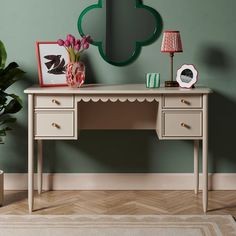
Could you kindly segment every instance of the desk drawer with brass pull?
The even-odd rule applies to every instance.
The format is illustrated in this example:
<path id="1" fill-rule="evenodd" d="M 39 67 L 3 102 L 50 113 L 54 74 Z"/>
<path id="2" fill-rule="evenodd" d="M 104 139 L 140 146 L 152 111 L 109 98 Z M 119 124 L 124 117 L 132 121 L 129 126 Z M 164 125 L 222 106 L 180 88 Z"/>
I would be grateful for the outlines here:
<path id="1" fill-rule="evenodd" d="M 168 95 L 164 96 L 164 107 L 167 108 L 201 108 L 202 106 L 202 96 L 198 95 Z"/>
<path id="2" fill-rule="evenodd" d="M 163 132 L 164 136 L 169 137 L 198 137 L 202 136 L 202 112 L 200 111 L 165 111 L 164 113 L 163 111 L 164 121 L 164 128 Z"/>
<path id="3" fill-rule="evenodd" d="M 74 101 L 73 96 L 69 95 L 39 95 L 35 96 L 35 108 L 73 108 L 74 106 Z"/>
<path id="4" fill-rule="evenodd" d="M 74 124 L 74 111 L 43 111 L 37 110 L 34 115 L 34 119 L 35 123 L 34 124 L 35 136 L 38 137 L 73 137 L 74 135 L 74 128 L 73 130 Z"/>

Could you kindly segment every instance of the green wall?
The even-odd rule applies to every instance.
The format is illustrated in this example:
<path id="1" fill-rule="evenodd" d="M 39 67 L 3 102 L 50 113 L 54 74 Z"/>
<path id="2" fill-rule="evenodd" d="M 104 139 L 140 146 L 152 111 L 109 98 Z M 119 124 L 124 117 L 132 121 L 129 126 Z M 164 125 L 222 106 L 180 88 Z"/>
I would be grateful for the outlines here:
<path id="1" fill-rule="evenodd" d="M 209 167 L 211 172 L 236 172 L 235 140 L 236 102 L 236 27 L 235 0 L 197 0 L 145 0 L 144 3 L 153 7 L 161 14 L 164 24 L 164 29 L 177 29 L 181 31 L 184 53 L 175 56 L 175 70 L 184 63 L 194 63 L 200 72 L 199 84 L 213 88 L 214 94 L 210 96 L 209 133 Z M 19 121 L 14 126 L 14 130 L 8 136 L 5 144 L 0 146 L 0 168 L 8 172 L 27 172 L 27 98 L 23 93 L 24 89 L 38 82 L 35 52 L 35 41 L 53 41 L 64 36 L 69 33 L 77 34 L 77 20 L 80 13 L 85 7 L 96 2 L 95 0 L 5 0 L 0 0 L 0 39 L 5 43 L 8 53 L 8 62 L 15 60 L 27 73 L 23 81 L 17 83 L 12 90 L 20 95 L 24 102 L 24 108 L 17 116 Z M 154 132 L 140 131 L 83 131 L 79 141 L 46 141 L 44 151 L 46 155 L 44 163 L 44 170 L 50 172 L 168 172 L 193 172 L 193 147 L 191 141 L 158 141 Z M 163 81 L 169 76 L 169 56 L 160 53 L 160 47 L 161 39 L 142 49 L 141 56 L 133 63 L 124 67 L 116 67 L 106 63 L 100 56 L 96 47 L 91 47 L 84 58 L 87 64 L 87 78 L 89 82 L 112 84 L 117 83 L 144 83 L 144 73 L 156 71 L 161 73 Z"/>

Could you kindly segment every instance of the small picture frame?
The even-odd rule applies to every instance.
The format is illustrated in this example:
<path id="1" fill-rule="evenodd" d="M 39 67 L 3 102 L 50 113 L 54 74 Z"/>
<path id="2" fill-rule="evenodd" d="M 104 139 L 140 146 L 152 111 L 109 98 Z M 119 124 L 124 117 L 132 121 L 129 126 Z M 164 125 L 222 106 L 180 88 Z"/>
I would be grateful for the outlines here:
<path id="1" fill-rule="evenodd" d="M 36 52 L 38 64 L 38 68 L 39 82 L 41 87 L 65 86 L 67 86 L 66 79 L 66 65 L 68 64 L 69 60 L 69 56 L 67 50 L 63 47 L 58 45 L 57 42 L 36 42 Z"/>
<path id="2" fill-rule="evenodd" d="M 181 66 L 177 71 L 176 81 L 178 82 L 180 87 L 185 88 L 192 88 L 196 83 L 198 80 L 198 72 L 194 66 L 195 65 L 189 64 L 185 64 Z"/>

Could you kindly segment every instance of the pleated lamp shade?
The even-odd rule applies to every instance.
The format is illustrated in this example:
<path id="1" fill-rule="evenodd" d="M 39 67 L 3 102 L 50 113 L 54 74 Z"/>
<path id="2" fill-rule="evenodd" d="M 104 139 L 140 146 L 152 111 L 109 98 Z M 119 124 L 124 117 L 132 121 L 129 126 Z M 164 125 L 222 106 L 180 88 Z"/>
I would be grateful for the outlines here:
<path id="1" fill-rule="evenodd" d="M 181 39 L 180 32 L 178 31 L 164 31 L 163 36 L 163 38 L 161 48 L 161 52 L 166 53 L 174 53 L 183 52 L 182 44 Z"/>

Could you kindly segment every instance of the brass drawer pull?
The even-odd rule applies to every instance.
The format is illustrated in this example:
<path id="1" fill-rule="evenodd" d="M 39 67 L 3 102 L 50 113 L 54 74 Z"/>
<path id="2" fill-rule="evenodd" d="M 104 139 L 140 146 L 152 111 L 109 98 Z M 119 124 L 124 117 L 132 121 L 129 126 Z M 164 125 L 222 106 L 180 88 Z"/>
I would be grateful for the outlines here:
<path id="1" fill-rule="evenodd" d="M 60 105 L 60 102 L 58 100 L 54 99 L 52 99 L 52 103 L 54 103 L 58 105 Z"/>
<path id="2" fill-rule="evenodd" d="M 52 123 L 52 126 L 56 128 L 60 129 L 60 125 L 56 124 L 57 123 Z"/>
<path id="3" fill-rule="evenodd" d="M 189 129 L 190 129 L 190 126 L 182 122 L 181 125 L 181 126 L 186 128 Z"/>
<path id="4" fill-rule="evenodd" d="M 183 103 L 187 105 L 190 105 L 190 102 L 184 99 L 181 99 L 181 103 Z"/>

